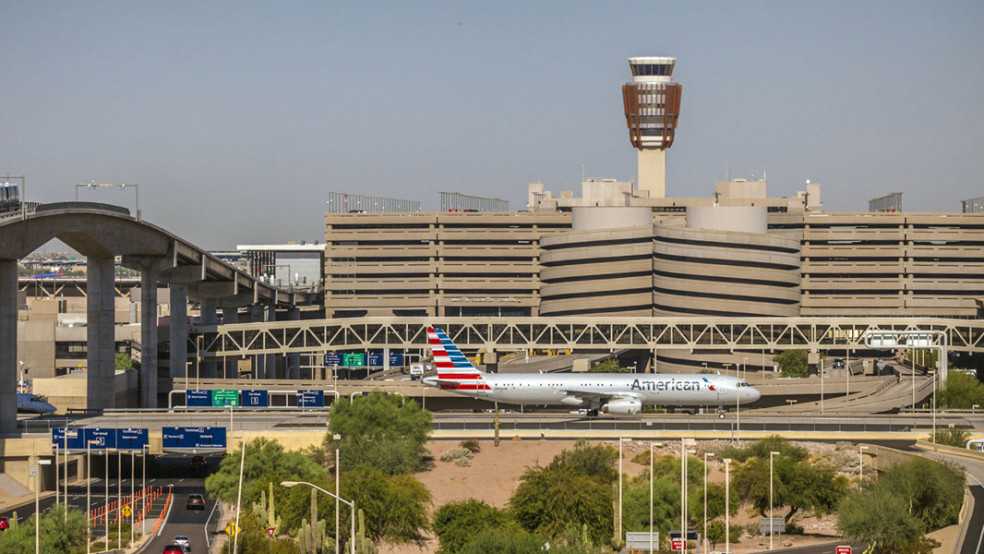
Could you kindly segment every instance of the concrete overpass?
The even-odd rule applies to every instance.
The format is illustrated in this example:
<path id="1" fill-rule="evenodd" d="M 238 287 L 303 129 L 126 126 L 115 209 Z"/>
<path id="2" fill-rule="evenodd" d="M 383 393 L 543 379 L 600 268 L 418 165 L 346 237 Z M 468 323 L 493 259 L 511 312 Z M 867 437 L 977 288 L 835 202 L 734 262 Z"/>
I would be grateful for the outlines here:
<path id="1" fill-rule="evenodd" d="M 309 303 L 317 298 L 315 293 L 283 291 L 264 283 L 210 255 L 204 250 L 163 229 L 131 216 L 126 208 L 83 201 L 39 205 L 33 210 L 0 219 L 0 434 L 17 432 L 16 410 L 18 289 L 17 262 L 52 239 L 58 239 L 87 257 L 87 406 L 93 409 L 114 408 L 113 383 L 115 347 L 113 303 L 114 295 L 114 257 L 121 256 L 123 266 L 141 271 L 141 344 L 157 345 L 157 286 L 159 282 L 167 283 L 171 290 L 172 299 L 170 377 L 184 375 L 188 349 L 187 297 L 197 298 L 202 304 L 202 321 L 207 324 L 217 323 L 217 309 L 222 309 L 224 322 L 237 321 L 239 307 L 252 306 L 255 320 L 271 319 L 277 306 L 293 306 Z M 141 369 L 141 405 L 155 407 L 157 395 L 157 348 L 144 348 Z"/>

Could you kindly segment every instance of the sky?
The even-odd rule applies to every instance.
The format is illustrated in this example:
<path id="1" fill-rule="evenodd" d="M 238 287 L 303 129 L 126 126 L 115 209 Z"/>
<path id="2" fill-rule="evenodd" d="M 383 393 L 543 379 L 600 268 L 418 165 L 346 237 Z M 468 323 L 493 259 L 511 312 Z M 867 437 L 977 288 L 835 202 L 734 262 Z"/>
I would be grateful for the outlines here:
<path id="1" fill-rule="evenodd" d="M 0 1 L 0 174 L 26 174 L 26 199 L 47 202 L 73 199 L 78 183 L 138 183 L 142 217 L 201 247 L 217 250 L 245 244 L 324 240 L 323 216 L 330 191 L 419 200 L 424 210 L 439 209 L 439 191 L 507 199 L 512 210 L 525 209 L 528 182 L 543 182 L 548 191 L 580 190 L 580 176 L 636 181 L 636 156 L 625 125 L 620 86 L 630 80 L 628 56 L 676 57 L 674 80 L 684 86 L 675 144 L 667 152 L 667 196 L 711 197 L 717 180 L 767 176 L 770 196 L 793 196 L 807 179 L 821 183 L 825 211 L 866 211 L 868 199 L 902 191 L 905 211 L 960 211 L 960 200 L 984 195 L 984 2 L 877 1 L 661 2 L 499 1 L 495 2 L 219 1 Z M 134 189 L 81 189 L 79 199 L 136 207 Z"/>

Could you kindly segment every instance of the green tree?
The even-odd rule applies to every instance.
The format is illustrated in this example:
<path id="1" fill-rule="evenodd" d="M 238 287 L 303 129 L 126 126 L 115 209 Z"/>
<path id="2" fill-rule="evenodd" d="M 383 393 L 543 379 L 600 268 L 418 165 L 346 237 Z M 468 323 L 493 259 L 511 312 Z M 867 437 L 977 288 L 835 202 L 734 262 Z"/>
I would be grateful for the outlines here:
<path id="1" fill-rule="evenodd" d="M 785 350 L 776 355 L 772 358 L 775 363 L 779 365 L 783 377 L 796 377 L 798 378 L 807 377 L 808 373 L 808 356 L 805 350 L 792 349 L 794 350 Z"/>
<path id="2" fill-rule="evenodd" d="M 719 543 L 724 541 L 726 537 L 726 527 L 724 522 L 718 518 L 708 523 L 707 532 L 707 540 L 711 543 L 712 547 L 716 546 Z"/>
<path id="3" fill-rule="evenodd" d="M 962 504 L 965 476 L 961 470 L 949 463 L 939 463 L 925 458 L 917 457 L 907 462 L 893 465 L 880 475 L 876 485 L 885 487 L 904 498 L 908 507 L 908 513 L 917 517 L 923 522 L 925 530 L 934 530 L 956 522 Z"/>
<path id="4" fill-rule="evenodd" d="M 279 483 L 286 480 L 311 482 L 327 488 L 327 476 L 323 468 L 308 456 L 301 452 L 286 451 L 278 442 L 262 438 L 258 438 L 247 444 L 243 473 L 242 503 L 247 506 L 260 502 L 261 496 L 271 482 L 275 484 L 276 505 L 282 508 L 280 514 L 286 527 L 291 531 L 295 530 L 304 512 L 297 516 L 297 503 L 289 500 L 291 496 L 300 495 L 307 500 L 309 492 L 296 487 L 288 491 L 279 486 Z M 208 494 L 230 503 L 237 503 L 241 450 L 236 450 L 222 460 L 218 470 L 206 478 L 205 485 Z"/>
<path id="5" fill-rule="evenodd" d="M 975 377 L 966 373 L 957 371 L 949 371 L 946 385 L 937 391 L 937 407 L 953 409 L 971 409 L 975 404 L 979 407 L 984 407 L 984 385 Z"/>
<path id="6" fill-rule="evenodd" d="M 425 446 L 431 431 L 431 413 L 421 409 L 415 401 L 404 401 L 403 397 L 375 392 L 367 396 L 357 398 L 353 401 L 343 397 L 337 400 L 333 406 L 329 423 L 330 431 L 326 436 L 322 447 L 325 452 L 334 453 L 333 435 L 338 434 L 342 437 L 340 446 L 341 466 L 343 471 L 355 469 L 365 465 L 371 466 L 391 475 L 412 473 L 425 469 L 424 456 L 427 452 Z"/>
<path id="7" fill-rule="evenodd" d="M 753 457 L 768 459 L 771 451 L 779 452 L 782 457 L 795 461 L 805 460 L 809 452 L 804 448 L 798 447 L 791 444 L 781 435 L 771 435 L 760 440 L 748 443 L 741 447 L 728 446 L 722 450 L 718 457 L 719 459 L 730 458 L 740 462 L 744 462 Z"/>
<path id="8" fill-rule="evenodd" d="M 611 501 L 611 487 L 617 477 L 613 466 L 618 453 L 611 455 L 605 451 L 615 451 L 611 447 L 602 445 L 591 446 L 579 440 L 573 452 L 562 452 L 547 467 L 529 467 L 520 479 L 521 483 L 510 500 L 510 508 L 515 518 L 525 530 L 547 537 L 557 537 L 572 521 L 586 524 L 591 541 L 599 543 L 611 536 L 613 511 Z"/>
<path id="9" fill-rule="evenodd" d="M 134 369 L 134 363 L 130 355 L 126 353 L 116 353 L 114 361 L 115 370 L 120 371 L 118 370 L 128 371 Z"/>
<path id="10" fill-rule="evenodd" d="M 506 511 L 495 508 L 482 501 L 474 499 L 462 500 L 464 501 L 451 502 L 440 507 L 435 514 L 433 528 L 440 541 L 439 553 L 454 554 L 460 551 L 472 538 L 489 529 L 502 529 L 518 527 Z"/>
<path id="11" fill-rule="evenodd" d="M 774 508 L 788 507 L 788 511 L 784 516 L 787 521 L 800 509 L 810 509 L 819 514 L 830 513 L 846 493 L 848 486 L 847 478 L 837 473 L 834 467 L 824 464 L 813 464 L 807 461 L 796 461 L 781 455 L 774 458 L 774 471 L 770 473 L 770 463 L 768 457 L 764 458 L 753 457 L 736 469 L 733 481 L 733 485 L 743 499 L 750 500 L 762 516 L 768 516 L 767 511 L 770 505 L 770 479 L 774 478 L 772 499 Z"/>
<path id="12" fill-rule="evenodd" d="M 85 551 L 86 539 L 86 526 L 85 515 L 82 511 L 69 509 L 66 520 L 65 508 L 59 504 L 42 514 L 39 524 L 40 530 L 40 551 L 53 553 Z M 33 554 L 35 550 L 35 516 L 33 515 L 25 521 L 13 526 L 0 533 L 0 552 L 7 554 Z"/>
<path id="13" fill-rule="evenodd" d="M 389 475 L 378 469 L 365 465 L 357 469 L 343 474 L 343 496 L 354 499 L 356 506 L 364 511 L 365 516 L 366 534 L 375 541 L 384 538 L 393 542 L 420 542 L 423 538 L 423 532 L 429 528 L 427 509 L 431 501 L 431 494 L 417 479 L 409 475 Z"/>
<path id="14" fill-rule="evenodd" d="M 628 373 L 632 371 L 629 368 L 621 366 L 617 358 L 610 358 L 596 364 L 589 369 L 588 372 L 593 373 Z"/>

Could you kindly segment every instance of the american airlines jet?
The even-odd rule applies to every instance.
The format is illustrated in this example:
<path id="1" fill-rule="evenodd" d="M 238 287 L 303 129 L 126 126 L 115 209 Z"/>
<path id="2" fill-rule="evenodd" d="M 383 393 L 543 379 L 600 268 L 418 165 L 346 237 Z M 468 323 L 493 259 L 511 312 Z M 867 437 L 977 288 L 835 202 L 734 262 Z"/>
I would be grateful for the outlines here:
<path id="1" fill-rule="evenodd" d="M 598 411 L 614 414 L 638 414 L 644 405 L 683 406 L 716 406 L 720 407 L 752 403 L 760 399 L 761 393 L 744 380 L 731 376 L 711 374 L 555 373 L 543 374 L 509 374 L 487 373 L 477 370 L 441 328 L 427 328 L 428 338 L 438 376 L 429 376 L 423 380 L 425 384 L 483 400 L 516 404 L 545 405 L 558 405 L 589 409 L 590 415 L 597 415 Z"/>

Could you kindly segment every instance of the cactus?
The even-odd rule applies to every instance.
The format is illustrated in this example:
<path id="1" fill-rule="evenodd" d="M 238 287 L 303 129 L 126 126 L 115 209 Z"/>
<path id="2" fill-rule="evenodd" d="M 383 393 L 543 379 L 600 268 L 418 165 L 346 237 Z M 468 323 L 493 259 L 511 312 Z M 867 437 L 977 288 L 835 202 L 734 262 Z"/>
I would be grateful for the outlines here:
<path id="1" fill-rule="evenodd" d="M 317 491 L 311 488 L 311 524 L 306 519 L 302 520 L 302 524 L 298 531 L 296 539 L 299 549 L 302 554 L 320 554 L 334 551 L 334 540 L 327 535 L 326 528 L 326 522 L 323 520 L 319 521 L 317 518 Z"/>
<path id="2" fill-rule="evenodd" d="M 260 503 L 253 503 L 252 510 L 256 515 L 270 527 L 277 529 L 281 528 L 281 518 L 277 517 L 275 511 L 273 488 L 273 483 L 269 482 L 269 497 L 265 491 L 261 491 Z"/>
<path id="3" fill-rule="evenodd" d="M 357 554 L 377 554 L 378 550 L 376 546 L 366 535 L 363 509 L 358 509 L 358 531 L 356 537 L 355 550 Z"/>
<path id="4" fill-rule="evenodd" d="M 18 515 L 17 510 L 13 511 L 11 517 L 9 521 L 9 525 L 11 529 L 16 528 L 18 524 Z"/>

